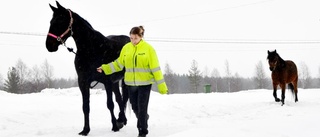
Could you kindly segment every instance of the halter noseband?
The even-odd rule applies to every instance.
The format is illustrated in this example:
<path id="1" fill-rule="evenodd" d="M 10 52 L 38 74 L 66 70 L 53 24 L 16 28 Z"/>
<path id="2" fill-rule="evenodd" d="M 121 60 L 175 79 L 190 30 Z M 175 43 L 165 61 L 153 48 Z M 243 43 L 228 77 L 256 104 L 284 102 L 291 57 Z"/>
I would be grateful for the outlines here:
<path id="1" fill-rule="evenodd" d="M 70 32 L 68 31 L 71 31 L 71 35 L 73 35 L 72 28 L 73 21 L 72 14 L 71 10 L 69 9 L 68 9 L 70 16 L 70 21 L 69 25 L 67 29 L 64 33 L 59 36 L 53 34 L 49 32 L 48 35 L 49 36 L 53 37 L 54 38 L 58 41 L 62 43 L 63 44 L 64 44 L 64 40 L 62 38 L 68 33 Z"/>

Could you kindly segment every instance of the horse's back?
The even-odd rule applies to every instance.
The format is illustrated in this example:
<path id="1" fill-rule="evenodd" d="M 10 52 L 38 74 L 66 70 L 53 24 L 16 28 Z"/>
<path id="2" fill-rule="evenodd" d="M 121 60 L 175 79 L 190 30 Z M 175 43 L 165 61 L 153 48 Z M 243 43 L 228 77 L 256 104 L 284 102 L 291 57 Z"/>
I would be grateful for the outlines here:
<path id="1" fill-rule="evenodd" d="M 103 52 L 103 59 L 102 64 L 106 64 L 111 62 L 118 58 L 122 49 L 123 46 L 129 42 L 130 42 L 130 38 L 128 36 L 122 35 L 110 35 L 106 37 L 104 37 L 104 43 L 102 47 L 101 45 L 99 50 Z"/>
<path id="2" fill-rule="evenodd" d="M 297 81 L 298 79 L 298 73 L 296 65 L 293 61 L 289 60 L 286 60 L 285 62 L 285 66 L 283 68 L 275 70 L 276 71 L 272 71 L 272 76 L 271 74 L 273 82 L 278 83 L 283 83 L 281 82 L 290 83 L 294 81 Z"/>
<path id="3" fill-rule="evenodd" d="M 129 42 L 130 42 L 130 38 L 128 36 L 124 35 L 110 35 L 106 37 L 108 39 L 116 42 L 123 46 Z"/>
<path id="4" fill-rule="evenodd" d="M 292 81 L 293 80 L 297 80 L 298 76 L 297 66 L 296 65 L 293 61 L 289 60 L 287 60 L 286 63 L 286 68 L 288 75 L 287 73 L 288 79 L 288 80 Z"/>
<path id="5" fill-rule="evenodd" d="M 286 63 L 288 71 L 292 72 L 293 73 L 297 73 L 297 68 L 296 64 L 292 61 L 291 60 L 287 60 Z"/>

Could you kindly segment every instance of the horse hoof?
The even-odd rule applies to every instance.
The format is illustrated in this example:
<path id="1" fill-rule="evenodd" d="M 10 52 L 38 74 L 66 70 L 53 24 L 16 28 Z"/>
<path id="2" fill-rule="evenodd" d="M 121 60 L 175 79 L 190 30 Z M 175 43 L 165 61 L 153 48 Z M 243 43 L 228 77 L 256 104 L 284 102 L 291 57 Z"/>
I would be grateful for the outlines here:
<path id="1" fill-rule="evenodd" d="M 86 136 L 88 135 L 89 131 L 86 131 L 84 130 L 80 132 L 79 135 Z"/>
<path id="2" fill-rule="evenodd" d="M 275 99 L 276 102 L 279 102 L 282 101 L 278 98 Z"/>
<path id="3" fill-rule="evenodd" d="M 82 131 L 79 133 L 78 134 L 83 136 L 87 136 L 90 131 L 90 128 L 88 127 L 84 127 Z"/>
<path id="4" fill-rule="evenodd" d="M 116 124 L 119 129 L 122 129 L 123 128 L 125 124 L 122 122 L 117 122 Z"/>
<path id="5" fill-rule="evenodd" d="M 116 132 L 120 130 L 119 129 L 118 127 L 114 127 L 113 126 L 112 131 Z"/>

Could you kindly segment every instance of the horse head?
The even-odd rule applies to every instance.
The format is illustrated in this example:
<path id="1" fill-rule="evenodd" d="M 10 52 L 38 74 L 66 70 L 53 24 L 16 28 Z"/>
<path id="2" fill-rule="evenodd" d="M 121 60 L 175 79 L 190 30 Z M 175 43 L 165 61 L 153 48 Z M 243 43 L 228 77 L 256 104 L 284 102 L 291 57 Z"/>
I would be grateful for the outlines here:
<path id="1" fill-rule="evenodd" d="M 59 4 L 60 3 L 56 1 L 57 8 L 52 6 L 50 3 L 49 5 L 53 12 L 53 16 L 50 22 L 50 25 L 48 34 L 46 40 L 46 47 L 49 52 L 54 52 L 58 50 L 58 46 L 61 44 L 65 44 L 64 43 L 72 34 L 72 27 L 73 21 L 72 14 L 71 10 L 65 8 Z"/>
<path id="2" fill-rule="evenodd" d="M 272 71 L 276 69 L 277 68 L 281 68 L 285 67 L 285 62 L 279 55 L 276 50 L 270 52 L 268 49 L 268 53 L 267 60 L 268 58 L 269 67 L 270 71 Z"/>
<path id="3" fill-rule="evenodd" d="M 279 57 L 276 51 L 276 50 L 270 52 L 268 49 L 268 56 L 267 58 L 268 60 L 270 72 L 271 71 L 275 70 L 276 67 L 279 62 L 278 63 L 279 58 L 278 60 Z"/>

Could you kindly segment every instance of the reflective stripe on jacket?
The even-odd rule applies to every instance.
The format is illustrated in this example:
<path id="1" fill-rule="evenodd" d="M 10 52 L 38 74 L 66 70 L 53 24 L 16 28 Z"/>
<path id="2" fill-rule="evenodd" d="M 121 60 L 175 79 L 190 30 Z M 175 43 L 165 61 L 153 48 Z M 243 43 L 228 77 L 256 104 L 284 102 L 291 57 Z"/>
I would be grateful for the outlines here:
<path id="1" fill-rule="evenodd" d="M 141 40 L 135 47 L 131 42 L 126 44 L 122 49 L 119 58 L 115 60 L 115 61 L 108 64 L 103 64 L 102 67 L 103 70 L 106 75 L 109 75 L 115 72 L 121 71 L 124 67 L 126 70 L 124 80 L 127 85 L 136 86 L 153 84 L 154 82 L 157 83 L 160 93 L 167 92 L 167 87 L 162 73 L 160 67 L 156 53 L 153 47 L 143 40 Z"/>

